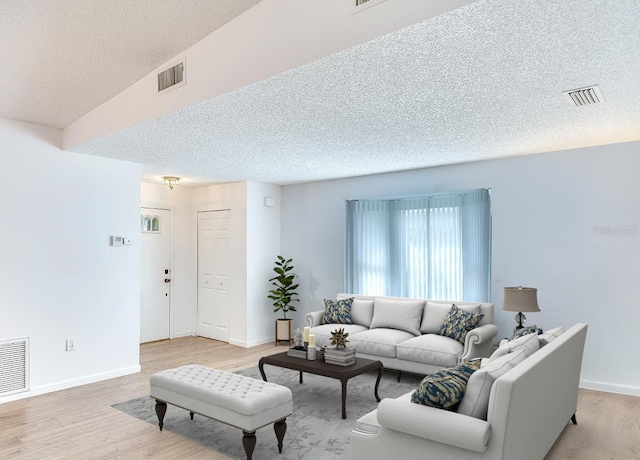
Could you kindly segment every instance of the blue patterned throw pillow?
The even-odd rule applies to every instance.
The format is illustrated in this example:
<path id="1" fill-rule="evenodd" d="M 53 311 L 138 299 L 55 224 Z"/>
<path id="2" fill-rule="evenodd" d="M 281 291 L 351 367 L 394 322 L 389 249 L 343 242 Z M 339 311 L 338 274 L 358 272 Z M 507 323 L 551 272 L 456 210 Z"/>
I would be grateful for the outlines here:
<path id="1" fill-rule="evenodd" d="M 531 325 L 533 326 L 524 327 L 515 331 L 514 335 L 508 340 L 510 341 L 533 333 L 537 333 L 538 335 L 543 334 L 543 330 L 535 325 Z"/>
<path id="2" fill-rule="evenodd" d="M 353 298 L 348 298 L 346 299 L 341 299 L 334 301 L 325 299 L 325 310 L 320 324 L 352 324 L 351 309 Z"/>
<path id="3" fill-rule="evenodd" d="M 469 378 L 474 372 L 480 368 L 481 360 L 476 360 L 462 363 L 452 367 L 443 369 L 433 374 L 427 375 L 420 383 L 411 396 L 411 402 L 447 410 L 455 410 L 458 404 L 463 398 Z"/>
<path id="4" fill-rule="evenodd" d="M 465 339 L 468 332 L 476 327 L 480 320 L 483 318 L 484 314 L 478 314 L 470 313 L 460 309 L 454 304 L 445 318 L 444 322 L 437 332 L 438 335 L 449 337 L 458 341 L 464 344 Z"/>

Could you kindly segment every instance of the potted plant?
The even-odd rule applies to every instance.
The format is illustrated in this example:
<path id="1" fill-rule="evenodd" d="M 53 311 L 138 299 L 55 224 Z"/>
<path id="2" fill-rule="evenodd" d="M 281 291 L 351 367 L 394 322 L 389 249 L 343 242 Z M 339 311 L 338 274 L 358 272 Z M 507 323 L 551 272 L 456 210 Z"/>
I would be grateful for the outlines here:
<path id="1" fill-rule="evenodd" d="M 299 301 L 297 297 L 298 293 L 295 291 L 299 285 L 294 283 L 295 273 L 290 272 L 295 268 L 291 263 L 293 259 L 286 259 L 279 255 L 273 269 L 277 276 L 270 279 L 271 283 L 275 288 L 269 291 L 268 299 L 273 300 L 274 312 L 282 311 L 284 317 L 276 320 L 276 344 L 281 340 L 286 340 L 290 343 L 292 339 L 293 329 L 292 319 L 285 317 L 288 311 L 296 312 L 294 303 Z"/>

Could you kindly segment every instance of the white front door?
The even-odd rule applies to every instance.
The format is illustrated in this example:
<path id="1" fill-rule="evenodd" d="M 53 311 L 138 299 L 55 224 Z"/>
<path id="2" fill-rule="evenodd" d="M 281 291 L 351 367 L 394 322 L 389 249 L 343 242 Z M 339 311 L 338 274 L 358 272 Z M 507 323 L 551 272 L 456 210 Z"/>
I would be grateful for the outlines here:
<path id="1" fill-rule="evenodd" d="M 171 212 L 168 210 L 148 208 L 141 208 L 142 229 L 141 238 L 141 291 L 140 314 L 140 343 L 142 343 L 170 338 L 170 297 L 171 263 L 170 259 L 171 247 Z"/>
<path id="2" fill-rule="evenodd" d="M 198 212 L 198 300 L 197 335 L 227 342 L 229 341 L 229 279 L 228 258 L 230 210 Z"/>

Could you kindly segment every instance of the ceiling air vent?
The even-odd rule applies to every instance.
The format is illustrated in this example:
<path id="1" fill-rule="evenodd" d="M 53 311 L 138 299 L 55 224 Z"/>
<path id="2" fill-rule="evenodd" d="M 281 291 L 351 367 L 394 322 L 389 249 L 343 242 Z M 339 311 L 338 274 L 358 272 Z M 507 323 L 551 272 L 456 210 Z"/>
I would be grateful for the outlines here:
<path id="1" fill-rule="evenodd" d="M 169 67 L 157 74 L 158 82 L 158 94 L 164 94 L 164 93 L 182 86 L 185 84 L 185 64 L 184 59 L 176 63 L 169 64 Z"/>
<path id="2" fill-rule="evenodd" d="M 601 91 L 598 85 L 597 85 L 566 91 L 562 92 L 573 107 L 578 107 L 605 102 Z"/>

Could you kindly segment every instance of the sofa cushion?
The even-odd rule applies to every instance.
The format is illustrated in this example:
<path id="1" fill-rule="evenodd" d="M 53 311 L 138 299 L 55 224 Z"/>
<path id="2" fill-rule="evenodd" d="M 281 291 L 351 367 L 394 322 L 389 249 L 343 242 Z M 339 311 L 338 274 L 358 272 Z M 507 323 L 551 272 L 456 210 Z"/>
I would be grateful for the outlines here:
<path id="1" fill-rule="evenodd" d="M 425 302 L 424 300 L 395 300 L 379 298 L 374 298 L 374 310 L 371 325 L 371 329 L 380 328 L 386 328 L 395 329 L 408 332 L 416 336 L 420 335 L 419 329 Z"/>
<path id="2" fill-rule="evenodd" d="M 397 346 L 397 358 L 405 360 L 415 362 L 446 366 L 451 366 L 457 364 L 458 358 L 463 353 L 463 344 L 451 338 L 433 334 L 427 334 L 413 338 L 401 343 Z"/>
<path id="3" fill-rule="evenodd" d="M 464 343 L 467 333 L 471 330 L 475 328 L 484 315 L 480 314 L 475 314 L 464 311 L 453 304 L 442 325 L 437 332 L 437 334 L 449 337 L 459 341 L 460 343 Z"/>
<path id="4" fill-rule="evenodd" d="M 351 315 L 352 323 L 368 327 L 370 327 L 373 316 L 374 306 L 374 300 L 368 300 L 358 299 L 354 298 L 352 303 L 351 310 Z M 337 298 L 338 300 L 347 298 L 349 297 L 338 296 Z"/>
<path id="5" fill-rule="evenodd" d="M 347 298 L 349 299 L 331 300 L 324 299 L 325 306 L 325 310 L 320 324 L 352 324 L 351 310 L 353 298 Z"/>
<path id="6" fill-rule="evenodd" d="M 427 301 L 426 304 L 420 328 L 420 332 L 424 334 L 434 333 L 435 334 L 443 324 L 446 317 L 452 307 L 452 303 L 440 303 Z M 459 306 L 457 307 L 469 313 L 479 314 L 480 309 L 480 304 L 475 305 Z"/>
<path id="7" fill-rule="evenodd" d="M 480 360 L 461 363 L 455 366 L 443 369 L 433 374 L 427 375 L 420 383 L 411 396 L 411 402 L 448 410 L 454 410 L 462 398 L 464 394 L 467 382 L 473 373 L 480 368 Z"/>
<path id="8" fill-rule="evenodd" d="M 541 347 L 546 345 L 565 332 L 564 327 L 559 327 L 549 330 L 545 333 L 538 336 Z"/>
<path id="9" fill-rule="evenodd" d="M 543 330 L 539 328 L 535 325 L 531 325 L 533 326 L 529 326 L 518 329 L 516 331 L 509 340 L 513 340 L 526 335 L 534 333 L 538 334 L 542 334 Z"/>
<path id="10" fill-rule="evenodd" d="M 520 350 L 510 353 L 487 364 L 472 374 L 468 381 L 466 390 L 458 408 L 457 412 L 466 415 L 486 420 L 491 388 L 495 380 L 514 367 L 525 359 L 525 354 L 524 350 Z"/>
<path id="11" fill-rule="evenodd" d="M 410 339 L 413 335 L 405 331 L 390 329 L 377 328 L 364 331 L 349 337 L 350 345 L 355 348 L 357 353 L 361 353 L 378 356 L 394 358 L 398 356 L 396 350 L 397 345 Z"/>
<path id="12" fill-rule="evenodd" d="M 533 333 L 508 342 L 500 346 L 490 357 L 488 363 L 507 354 L 521 349 L 525 351 L 526 358 L 531 355 L 540 348 L 540 344 L 537 333 Z"/>
<path id="13" fill-rule="evenodd" d="M 310 333 L 315 334 L 316 338 L 316 346 L 324 346 L 329 345 L 329 339 L 332 332 L 339 328 L 344 328 L 345 332 L 349 334 L 348 340 L 350 340 L 352 335 L 360 332 L 368 330 L 366 327 L 359 325 L 354 324 L 348 325 L 325 324 L 311 328 Z"/>

